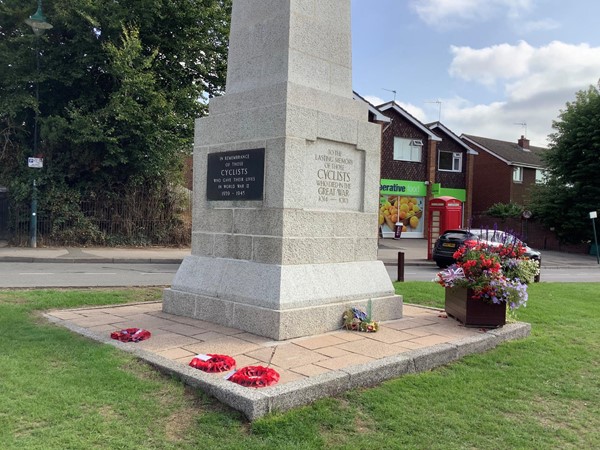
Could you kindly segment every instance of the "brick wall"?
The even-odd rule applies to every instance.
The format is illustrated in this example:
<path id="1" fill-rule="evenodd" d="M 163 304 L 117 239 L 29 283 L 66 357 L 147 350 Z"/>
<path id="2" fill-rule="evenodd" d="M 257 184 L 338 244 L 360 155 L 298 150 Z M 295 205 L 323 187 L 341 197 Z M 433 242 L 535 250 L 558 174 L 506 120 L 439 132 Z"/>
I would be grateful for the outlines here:
<path id="1" fill-rule="evenodd" d="M 495 203 L 506 203 L 510 202 L 512 185 L 512 168 L 483 150 L 477 149 L 479 154 L 474 157 L 473 180 L 473 197 L 472 206 L 473 214 L 480 214 L 485 211 Z"/>
<path id="2" fill-rule="evenodd" d="M 570 253 L 581 253 L 585 254 L 589 253 L 589 244 L 561 244 L 553 231 L 546 228 L 540 223 L 532 219 L 527 221 L 523 219 L 501 219 L 478 214 L 471 219 L 471 228 L 497 229 L 514 233 L 531 247 L 538 250 L 548 250 L 565 252 Z"/>
<path id="3" fill-rule="evenodd" d="M 527 168 L 523 168 L 523 179 L 522 183 L 512 183 L 511 190 L 510 201 L 524 206 L 527 205 L 531 188 L 531 186 L 535 184 L 535 169 Z"/>
<path id="4" fill-rule="evenodd" d="M 436 134 L 442 138 L 442 142 L 438 142 L 438 151 L 457 152 L 462 153 L 462 172 L 456 172 L 436 171 L 435 182 L 437 183 L 441 183 L 443 188 L 466 189 L 467 185 L 466 180 L 467 163 L 466 150 L 453 139 L 440 130 L 436 130 Z M 438 155 L 435 156 L 436 167 L 438 167 Z"/>
<path id="5" fill-rule="evenodd" d="M 429 151 L 428 138 L 427 134 L 420 130 L 394 111 L 389 110 L 384 113 L 393 120 L 385 130 L 382 135 L 381 170 L 381 178 L 414 181 L 423 181 L 427 180 L 427 160 Z M 421 162 L 396 161 L 393 159 L 394 147 L 394 137 L 400 137 L 410 139 L 421 139 L 424 145 L 422 149 Z"/>

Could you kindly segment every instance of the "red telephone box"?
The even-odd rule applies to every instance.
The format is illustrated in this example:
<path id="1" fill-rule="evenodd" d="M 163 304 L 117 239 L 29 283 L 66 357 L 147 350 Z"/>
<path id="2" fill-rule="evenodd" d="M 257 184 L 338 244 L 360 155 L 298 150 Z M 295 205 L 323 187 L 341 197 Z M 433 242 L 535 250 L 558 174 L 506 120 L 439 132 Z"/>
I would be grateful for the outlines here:
<path id="1" fill-rule="evenodd" d="M 428 260 L 432 259 L 433 246 L 438 238 L 445 230 L 452 229 L 460 229 L 462 226 L 462 202 L 454 197 L 446 196 L 443 196 L 429 200 L 428 217 L 429 232 L 428 235 Z"/>

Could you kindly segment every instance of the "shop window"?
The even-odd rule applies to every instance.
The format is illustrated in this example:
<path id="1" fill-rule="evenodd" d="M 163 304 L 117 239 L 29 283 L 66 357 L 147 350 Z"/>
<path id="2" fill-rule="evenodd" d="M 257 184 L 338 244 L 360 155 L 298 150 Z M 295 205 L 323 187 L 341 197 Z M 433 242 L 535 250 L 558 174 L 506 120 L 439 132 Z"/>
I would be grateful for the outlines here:
<path id="1" fill-rule="evenodd" d="M 522 183 L 523 179 L 523 168 L 521 167 L 517 166 L 513 168 L 513 182 L 518 183 Z"/>
<path id="2" fill-rule="evenodd" d="M 405 161 L 417 162 L 421 162 L 422 158 L 422 150 L 423 144 L 422 140 L 416 139 L 410 139 L 395 137 L 394 140 L 394 152 L 393 156 L 394 160 Z"/>
<path id="3" fill-rule="evenodd" d="M 440 151 L 438 159 L 438 169 L 441 171 L 462 172 L 462 153 L 458 152 Z"/>

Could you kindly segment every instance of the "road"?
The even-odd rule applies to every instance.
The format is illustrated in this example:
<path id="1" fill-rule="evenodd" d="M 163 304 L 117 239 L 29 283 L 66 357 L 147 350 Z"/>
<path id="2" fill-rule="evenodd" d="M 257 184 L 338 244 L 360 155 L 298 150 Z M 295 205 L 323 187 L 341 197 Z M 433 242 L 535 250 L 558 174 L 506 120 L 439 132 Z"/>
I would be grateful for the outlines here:
<path id="1" fill-rule="evenodd" d="M 541 282 L 600 282 L 600 266 L 596 267 L 590 266 L 581 267 L 571 266 L 572 267 L 548 268 L 543 268 L 541 274 Z M 433 266 L 406 266 L 404 272 L 404 277 L 405 281 L 429 281 L 433 280 L 436 274 L 440 269 L 432 265 Z M 397 266 L 385 266 L 392 281 L 396 281 L 398 277 Z"/>
<path id="2" fill-rule="evenodd" d="M 0 263 L 0 288 L 64 287 L 102 287 L 125 286 L 169 286 L 180 264 L 129 264 L 95 263 Z"/>
<path id="3" fill-rule="evenodd" d="M 80 287 L 153 286 L 170 286 L 179 264 L 159 264 L 155 263 L 141 264 L 80 263 L 0 263 L 0 288 Z M 591 267 L 549 268 L 542 271 L 541 281 L 572 282 L 600 282 L 600 267 Z M 434 266 L 406 266 L 404 273 L 405 281 L 432 281 L 439 269 Z M 397 279 L 397 266 L 386 266 L 392 282 Z"/>

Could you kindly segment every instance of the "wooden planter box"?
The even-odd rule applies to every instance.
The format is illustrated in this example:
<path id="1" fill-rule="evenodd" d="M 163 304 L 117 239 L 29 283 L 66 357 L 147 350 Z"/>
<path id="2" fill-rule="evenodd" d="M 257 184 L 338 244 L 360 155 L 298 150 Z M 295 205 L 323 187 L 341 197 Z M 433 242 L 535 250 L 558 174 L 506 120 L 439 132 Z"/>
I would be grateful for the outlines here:
<path id="1" fill-rule="evenodd" d="M 445 309 L 446 313 L 461 322 L 467 327 L 483 327 L 490 328 L 502 326 L 506 323 L 506 303 L 496 304 L 488 303 L 482 300 L 476 300 L 472 298 L 472 290 L 460 287 L 445 288 Z"/>

